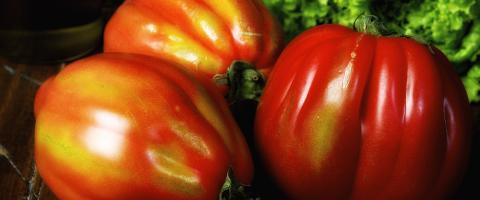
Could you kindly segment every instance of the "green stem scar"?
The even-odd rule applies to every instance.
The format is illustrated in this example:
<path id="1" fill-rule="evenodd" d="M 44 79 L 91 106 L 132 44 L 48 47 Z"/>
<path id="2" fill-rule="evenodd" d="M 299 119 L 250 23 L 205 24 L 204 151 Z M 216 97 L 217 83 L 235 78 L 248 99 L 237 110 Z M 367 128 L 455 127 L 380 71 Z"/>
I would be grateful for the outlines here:
<path id="1" fill-rule="evenodd" d="M 241 100 L 259 100 L 265 85 L 265 79 L 263 75 L 258 71 L 250 64 L 243 61 L 234 61 L 229 68 L 225 74 L 218 74 L 213 77 L 214 80 L 217 85 L 228 85 L 229 89 L 227 96 L 228 101 L 231 103 Z"/>
<path id="2" fill-rule="evenodd" d="M 229 168 L 225 181 L 221 189 L 219 196 L 219 200 L 260 200 L 260 198 L 256 197 L 249 191 L 250 187 L 250 186 L 243 185 L 238 182 L 237 181 L 234 176 L 232 168 Z"/>

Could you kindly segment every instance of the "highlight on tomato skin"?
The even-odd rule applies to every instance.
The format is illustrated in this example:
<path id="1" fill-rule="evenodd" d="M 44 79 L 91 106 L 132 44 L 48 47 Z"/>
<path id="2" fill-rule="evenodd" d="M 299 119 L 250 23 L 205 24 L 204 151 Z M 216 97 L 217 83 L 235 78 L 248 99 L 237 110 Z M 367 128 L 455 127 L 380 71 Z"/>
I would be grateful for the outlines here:
<path id="1" fill-rule="evenodd" d="M 461 82 L 445 56 L 437 49 L 404 37 L 386 37 L 354 31 L 339 25 L 321 25 L 306 31 L 292 41 L 281 54 L 274 67 L 260 100 L 255 121 L 255 131 L 256 143 L 271 173 L 282 188 L 293 199 L 446 199 L 456 190 L 462 179 L 467 167 L 472 131 L 472 118 L 466 94 Z"/>
<path id="2" fill-rule="evenodd" d="M 126 52 L 144 54 L 161 58 L 181 65 L 193 72 L 200 74 L 210 80 L 217 74 L 224 74 L 229 66 L 236 61 L 248 62 L 267 76 L 281 48 L 281 30 L 278 24 L 269 12 L 261 0 L 165 0 L 126 0 L 117 10 L 107 24 L 104 35 L 104 52 Z"/>
<path id="3" fill-rule="evenodd" d="M 207 83 L 202 83 L 192 74 L 173 64 L 149 56 L 115 53 L 105 53 L 78 60 L 69 65 L 57 75 L 50 78 L 39 90 L 35 100 L 35 161 L 41 177 L 58 198 L 71 200 L 80 199 L 142 199 L 207 200 L 217 198 L 228 171 L 232 167 L 235 178 L 241 183 L 248 185 L 253 177 L 253 166 L 247 144 L 229 112 L 228 107 L 222 96 L 216 92 L 214 86 Z"/>

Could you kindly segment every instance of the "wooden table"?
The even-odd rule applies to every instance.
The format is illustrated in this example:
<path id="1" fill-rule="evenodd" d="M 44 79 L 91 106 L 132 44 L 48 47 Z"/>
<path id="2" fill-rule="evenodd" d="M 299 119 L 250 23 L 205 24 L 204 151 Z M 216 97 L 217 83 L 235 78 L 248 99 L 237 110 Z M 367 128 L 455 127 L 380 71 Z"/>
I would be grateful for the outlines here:
<path id="1" fill-rule="evenodd" d="M 0 58 L 0 143 L 8 152 L 9 161 L 5 156 L 0 157 L 0 200 L 29 199 L 27 200 L 40 199 L 45 200 L 56 199 L 52 192 L 41 181 L 41 179 L 35 169 L 33 157 L 34 126 L 35 120 L 33 114 L 33 102 L 36 91 L 41 83 L 48 77 L 58 72 L 61 68 L 63 64 L 41 65 L 36 65 L 16 64 Z M 474 144 L 470 168 L 462 185 L 456 194 L 452 199 L 480 199 L 480 192 L 478 189 L 480 165 L 480 146 L 479 138 L 477 135 L 473 141 Z M 471 106 L 478 111 L 480 106 Z M 10 161 L 15 164 L 17 168 L 12 167 Z"/>
<path id="2" fill-rule="evenodd" d="M 35 121 L 33 113 L 33 103 L 35 94 L 41 83 L 51 76 L 57 73 L 65 64 L 45 64 L 41 65 L 25 64 L 19 64 L 14 61 L 8 61 L 0 55 L 0 164 L 0 200 L 8 200 L 25 199 L 32 200 L 36 199 L 49 200 L 57 199 L 51 191 L 42 182 L 34 166 L 33 152 L 34 134 L 34 127 Z M 86 4 L 96 4 L 102 1 L 102 16 L 106 21 L 124 0 L 100 0 L 87 2 Z M 22 9 L 23 4 L 19 3 L 13 3 L 11 8 L 17 11 Z M 3 151 L 2 146 L 8 152 L 8 156 L 2 156 Z M 11 167 L 15 164 L 17 168 Z M 12 20 L 15 23 L 19 22 Z"/>
<path id="3" fill-rule="evenodd" d="M 33 153 L 34 129 L 33 102 L 35 94 L 41 83 L 48 77 L 58 72 L 62 64 L 42 65 L 36 65 L 16 64 L 0 58 L 0 143 L 8 153 L 9 161 L 5 156 L 0 159 L 0 200 L 26 199 L 30 200 L 39 199 L 36 195 L 40 195 L 41 199 L 56 199 L 54 196 L 42 182 L 34 166 Z M 18 170 L 14 168 L 10 162 L 16 165 Z"/>

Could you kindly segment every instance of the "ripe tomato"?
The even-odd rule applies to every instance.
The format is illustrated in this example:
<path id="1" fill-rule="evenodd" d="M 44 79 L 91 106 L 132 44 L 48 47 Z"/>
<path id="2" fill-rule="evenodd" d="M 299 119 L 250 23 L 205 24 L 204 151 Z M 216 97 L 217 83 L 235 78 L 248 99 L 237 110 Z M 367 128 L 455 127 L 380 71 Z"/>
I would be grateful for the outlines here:
<path id="1" fill-rule="evenodd" d="M 287 46 L 277 62 L 264 90 L 256 115 L 256 138 L 266 163 L 281 186 L 294 199 L 442 199 L 451 194 L 461 180 L 466 168 L 471 136 L 471 115 L 465 91 L 453 68 L 444 55 L 437 49 L 431 48 L 407 38 L 377 36 L 354 31 L 338 25 L 321 25 L 303 33 Z"/>
<path id="2" fill-rule="evenodd" d="M 104 51 L 109 52 L 130 52 L 156 56 L 179 64 L 210 79 L 216 74 L 223 74 L 235 60 L 240 60 L 254 65 L 264 73 L 268 73 L 279 51 L 280 35 L 280 30 L 274 19 L 260 0 L 135 0 L 127 0 L 117 10 L 107 24 L 104 36 Z"/>
<path id="3" fill-rule="evenodd" d="M 36 125 L 35 130 L 35 159 L 40 173 L 46 183 L 60 199 L 167 199 L 171 200 L 188 199 L 216 199 L 230 167 L 239 183 L 247 184 L 252 180 L 253 167 L 247 144 L 230 114 L 224 99 L 208 84 L 200 84 L 193 76 L 173 65 L 156 59 L 138 55 L 116 54 L 101 54 L 77 61 L 67 67 L 56 76 L 48 80 L 37 93 L 35 104 Z"/>

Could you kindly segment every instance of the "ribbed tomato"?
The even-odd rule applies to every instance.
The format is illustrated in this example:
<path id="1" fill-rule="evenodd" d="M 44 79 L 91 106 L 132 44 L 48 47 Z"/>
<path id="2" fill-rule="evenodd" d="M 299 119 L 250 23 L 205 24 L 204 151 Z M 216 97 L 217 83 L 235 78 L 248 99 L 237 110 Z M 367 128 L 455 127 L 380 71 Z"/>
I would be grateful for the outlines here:
<path id="1" fill-rule="evenodd" d="M 466 168 L 471 136 L 471 115 L 465 91 L 453 68 L 444 55 L 437 49 L 403 37 L 386 37 L 357 32 L 338 25 L 321 25 L 303 33 L 287 46 L 277 62 L 268 81 L 258 107 L 256 119 L 256 138 L 266 163 L 283 189 L 294 199 L 443 199 L 452 193 L 461 180 Z"/>
<path id="2" fill-rule="evenodd" d="M 127 0 L 117 10 L 107 24 L 104 36 L 104 51 L 109 52 L 130 52 L 144 54 L 163 58 L 179 64 L 210 79 L 216 74 L 223 74 L 236 59 L 252 64 L 261 71 L 268 73 L 279 51 L 280 35 L 280 30 L 274 19 L 260 0 L 142 0 Z"/>
<path id="3" fill-rule="evenodd" d="M 120 54 L 101 54 L 77 61 L 69 65 L 57 75 L 49 79 L 41 88 L 37 94 L 35 102 L 36 129 L 35 138 L 35 158 L 40 174 L 45 182 L 60 199 L 74 200 L 79 199 L 110 199 L 114 200 L 129 199 L 209 200 L 217 198 L 230 167 L 239 183 L 247 184 L 251 181 L 253 174 L 253 167 L 247 144 L 230 114 L 224 99 L 207 83 L 201 84 L 190 74 L 176 66 L 147 56 Z"/>

